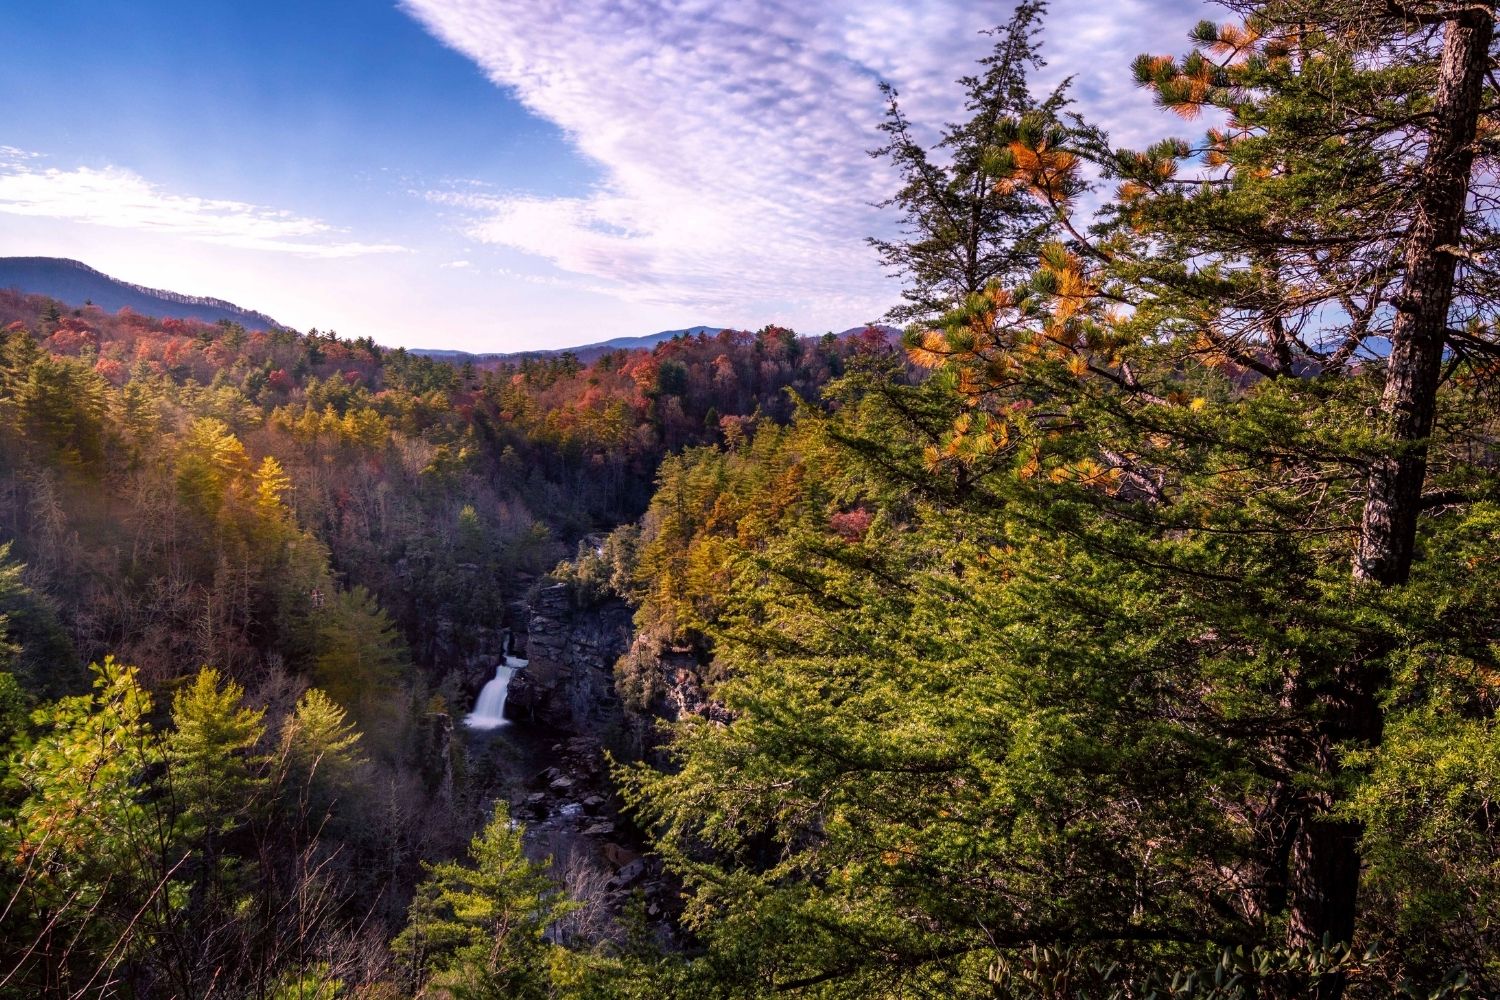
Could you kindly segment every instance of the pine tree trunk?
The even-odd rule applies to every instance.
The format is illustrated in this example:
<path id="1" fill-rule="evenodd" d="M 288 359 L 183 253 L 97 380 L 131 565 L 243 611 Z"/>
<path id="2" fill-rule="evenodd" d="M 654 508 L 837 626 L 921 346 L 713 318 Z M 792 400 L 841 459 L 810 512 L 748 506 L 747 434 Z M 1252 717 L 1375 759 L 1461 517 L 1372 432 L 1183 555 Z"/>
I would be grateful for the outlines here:
<path id="1" fill-rule="evenodd" d="M 1446 25 L 1427 151 L 1418 184 L 1415 211 L 1406 239 L 1403 286 L 1397 300 L 1386 379 L 1380 407 L 1380 428 L 1394 447 L 1391 454 L 1376 461 L 1369 472 L 1362 528 L 1353 568 L 1354 579 L 1383 588 L 1407 582 L 1413 562 L 1417 522 L 1427 467 L 1427 440 L 1433 429 L 1445 338 L 1454 292 L 1457 258 L 1452 251 L 1460 239 L 1493 27 L 1493 11 L 1477 6 L 1455 14 Z M 1326 819 L 1331 795 L 1314 802 L 1293 854 L 1291 924 L 1294 940 L 1305 943 L 1350 941 L 1354 932 L 1360 861 L 1357 824 Z M 1377 695 L 1384 678 L 1367 664 L 1345 665 L 1325 693 L 1319 756 L 1325 773 L 1336 774 L 1335 747 L 1353 742 L 1371 747 L 1380 741 L 1383 722 Z M 1319 1000 L 1337 1000 L 1344 992 L 1343 981 L 1328 981 L 1318 992 Z"/>
<path id="2" fill-rule="evenodd" d="M 1368 480 L 1368 493 L 1354 571 L 1355 578 L 1388 587 L 1406 582 L 1412 564 L 1417 518 L 1427 462 L 1426 441 L 1433 427 L 1444 343 L 1454 288 L 1457 258 L 1451 251 L 1460 240 L 1494 17 L 1489 10 L 1468 10 L 1447 24 L 1426 160 L 1419 176 L 1416 211 L 1406 240 L 1404 282 L 1396 304 L 1386 382 L 1380 406 L 1381 428 L 1398 450 L 1373 464 Z"/>

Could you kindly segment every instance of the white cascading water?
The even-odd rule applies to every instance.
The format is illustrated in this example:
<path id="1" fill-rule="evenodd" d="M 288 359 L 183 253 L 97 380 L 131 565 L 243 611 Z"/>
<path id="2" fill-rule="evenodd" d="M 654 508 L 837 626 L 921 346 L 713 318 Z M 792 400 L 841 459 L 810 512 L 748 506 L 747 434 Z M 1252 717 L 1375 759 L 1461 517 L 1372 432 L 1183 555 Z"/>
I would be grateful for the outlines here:
<path id="1" fill-rule="evenodd" d="M 479 695 L 473 711 L 465 720 L 465 725 L 471 729 L 488 730 L 505 726 L 504 709 L 510 679 L 516 669 L 526 666 L 528 661 L 507 655 L 497 667 L 494 677 L 486 683 Z"/>

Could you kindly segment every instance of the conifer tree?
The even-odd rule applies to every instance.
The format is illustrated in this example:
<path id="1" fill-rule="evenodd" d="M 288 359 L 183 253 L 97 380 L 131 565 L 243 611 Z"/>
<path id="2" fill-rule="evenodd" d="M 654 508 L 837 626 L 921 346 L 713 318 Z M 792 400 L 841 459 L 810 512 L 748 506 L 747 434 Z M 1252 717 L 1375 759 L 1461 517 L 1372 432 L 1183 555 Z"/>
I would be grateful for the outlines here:
<path id="1" fill-rule="evenodd" d="M 408 961 L 419 980 L 428 980 L 433 994 L 456 1000 L 544 1000 L 552 995 L 548 972 L 550 946 L 543 935 L 569 908 L 543 866 L 525 858 L 522 828 L 512 828 L 505 805 L 501 802 L 486 827 L 470 841 L 468 865 L 452 861 L 426 865 L 428 878 L 418 890 L 407 926 L 393 943 L 396 951 Z"/>
<path id="2" fill-rule="evenodd" d="M 172 730 L 165 747 L 172 794 L 180 806 L 183 835 L 194 842 L 216 838 L 244 822 L 255 811 L 258 791 L 263 782 L 260 765 L 253 752 L 263 733 L 263 711 L 243 706 L 243 689 L 232 681 L 223 680 L 215 669 L 204 667 L 172 700 Z"/>
<path id="3" fill-rule="evenodd" d="M 912 388 L 878 371 L 845 380 L 840 415 L 818 423 L 845 466 L 832 494 L 878 511 L 860 537 L 804 523 L 742 559 L 710 622 L 729 725 L 687 720 L 678 727 L 672 772 L 635 771 L 632 796 L 695 891 L 689 914 L 716 960 L 756 980 L 746 993 L 807 989 L 854 997 L 925 990 L 953 995 L 1147 994 L 1151 989 L 1265 997 L 1442 992 L 1464 979 L 1485 993 L 1494 974 L 1484 895 L 1457 896 L 1492 877 L 1487 823 L 1471 865 L 1438 847 L 1430 831 L 1454 829 L 1451 810 L 1418 805 L 1425 786 L 1472 804 L 1493 743 L 1495 700 L 1480 682 L 1495 639 L 1492 583 L 1454 588 L 1457 572 L 1492 577 L 1482 538 L 1493 518 L 1489 347 L 1484 270 L 1461 251 L 1488 245 L 1482 210 L 1464 218 L 1465 244 L 1427 247 L 1460 263 L 1430 432 L 1403 439 L 1383 417 L 1403 354 L 1375 349 L 1402 336 L 1408 261 L 1429 182 L 1418 180 L 1446 132 L 1434 124 L 1455 48 L 1474 51 L 1452 22 L 1492 17 L 1488 9 L 1296 3 L 1248 5 L 1245 25 L 1195 29 L 1203 50 L 1181 61 L 1145 57 L 1136 72 L 1170 107 L 1227 110 L 1229 127 L 1209 133 L 1205 176 L 1178 176 L 1195 147 L 1172 139 L 1140 153 L 1112 151 L 1088 128 L 1014 149 L 1007 186 L 1055 212 L 1062 241 L 1041 244 L 1029 279 L 989 284 L 908 345 L 932 377 Z M 1420 558 L 1405 581 L 1374 581 L 1360 569 L 1380 467 L 1425 449 L 1439 475 L 1412 526 Z M 1085 157 L 1123 182 L 1105 224 L 1088 228 L 1070 218 Z"/>
<path id="4" fill-rule="evenodd" d="M 1476 499 L 1475 480 L 1444 451 L 1443 415 L 1464 393 L 1443 390 L 1454 376 L 1485 379 L 1497 342 L 1489 317 L 1500 293 L 1481 257 L 1494 242 L 1492 151 L 1486 143 L 1499 93 L 1487 73 L 1493 56 L 1493 5 L 1274 3 L 1238 4 L 1241 23 L 1196 26 L 1196 47 L 1184 60 L 1142 56 L 1135 71 L 1165 105 L 1189 117 L 1210 108 L 1226 118 L 1198 147 L 1171 143 L 1118 163 L 1127 180 L 1124 215 L 1167 247 L 1145 264 L 1146 287 L 1175 306 L 1186 305 L 1207 350 L 1273 378 L 1317 372 L 1324 381 L 1350 377 L 1352 363 L 1381 373 L 1368 440 L 1344 452 L 1337 475 L 1357 477 L 1360 517 L 1351 559 L 1354 579 L 1369 588 L 1401 587 L 1411 580 L 1424 513 Z M 1343 792 L 1336 785 L 1310 795 L 1297 827 L 1289 913 L 1295 938 L 1349 940 L 1356 929 L 1361 827 L 1353 818 L 1335 818 Z M 1341 753 L 1379 746 L 1385 723 L 1381 699 L 1389 681 L 1390 639 L 1376 636 L 1344 666 L 1297 682 L 1321 718 L 1312 752 L 1335 782 Z M 1195 187 L 1177 180 L 1174 160 L 1202 150 L 1209 175 Z M 1435 489 L 1431 471 L 1457 478 Z"/>
<path id="5" fill-rule="evenodd" d="M 1045 0 L 1024 0 L 1007 23 L 995 31 L 995 48 L 981 63 L 980 72 L 962 79 L 968 120 L 947 126 L 935 149 L 929 150 L 904 112 L 894 87 L 883 85 L 888 107 L 882 129 L 888 141 L 870 155 L 889 161 L 901 178 L 902 188 L 882 205 L 900 212 L 900 236 L 868 240 L 890 272 L 909 283 L 903 294 L 906 304 L 890 311 L 895 320 L 930 322 L 995 280 L 1008 280 L 1027 269 L 1040 236 L 1048 229 L 1050 212 L 1010 183 L 1022 134 L 1058 128 L 1057 117 L 1066 101 L 1062 90 L 1039 102 L 1029 92 L 1030 75 L 1042 65 L 1039 38 L 1046 7 Z"/>

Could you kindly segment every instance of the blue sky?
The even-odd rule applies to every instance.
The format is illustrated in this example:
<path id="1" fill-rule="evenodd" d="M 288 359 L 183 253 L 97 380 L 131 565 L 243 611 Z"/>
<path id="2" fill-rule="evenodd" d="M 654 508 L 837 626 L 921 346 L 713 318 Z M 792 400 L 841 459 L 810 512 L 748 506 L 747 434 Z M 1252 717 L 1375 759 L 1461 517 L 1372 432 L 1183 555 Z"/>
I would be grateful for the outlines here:
<path id="1" fill-rule="evenodd" d="M 812 334 L 876 319 L 898 296 L 861 241 L 885 222 L 869 205 L 889 191 L 889 178 L 863 152 L 877 141 L 878 79 L 893 81 L 918 120 L 940 121 L 957 113 L 955 79 L 989 48 L 979 30 L 1005 17 L 1005 5 L 957 0 L 635 0 L 134 0 L 22 0 L 0 6 L 7 56 L 0 63 L 0 253 L 72 256 L 128 281 L 233 300 L 303 329 L 313 326 L 410 346 L 497 350 L 566 345 L 701 323 L 753 327 L 776 321 Z M 1128 60 L 1140 51 L 1179 51 L 1194 20 L 1220 13 L 1193 0 L 1057 0 L 1046 44 L 1052 78 L 1073 73 L 1080 105 L 1124 144 L 1186 131 L 1129 84 Z"/>

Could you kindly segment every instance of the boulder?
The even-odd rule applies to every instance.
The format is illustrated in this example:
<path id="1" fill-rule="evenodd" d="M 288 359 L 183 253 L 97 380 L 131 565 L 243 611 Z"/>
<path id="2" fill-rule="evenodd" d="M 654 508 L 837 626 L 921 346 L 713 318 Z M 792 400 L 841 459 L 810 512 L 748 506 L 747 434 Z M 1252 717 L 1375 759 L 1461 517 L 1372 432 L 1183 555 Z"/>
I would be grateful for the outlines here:
<path id="1" fill-rule="evenodd" d="M 646 867 L 646 862 L 644 858 L 637 857 L 619 869 L 608 884 L 617 888 L 629 887 L 638 881 L 645 875 Z"/>
<path id="2" fill-rule="evenodd" d="M 606 842 L 602 848 L 602 852 L 608 861 L 617 868 L 621 868 L 640 858 L 640 854 L 629 848 L 613 842 Z"/>

